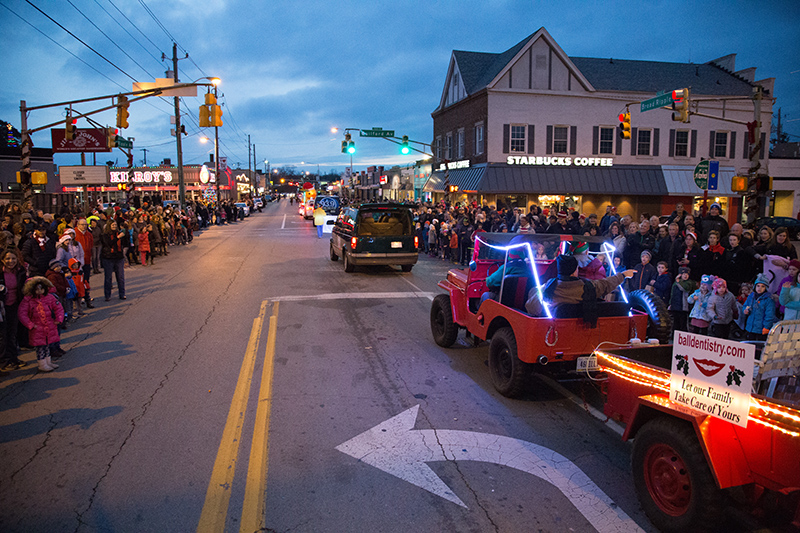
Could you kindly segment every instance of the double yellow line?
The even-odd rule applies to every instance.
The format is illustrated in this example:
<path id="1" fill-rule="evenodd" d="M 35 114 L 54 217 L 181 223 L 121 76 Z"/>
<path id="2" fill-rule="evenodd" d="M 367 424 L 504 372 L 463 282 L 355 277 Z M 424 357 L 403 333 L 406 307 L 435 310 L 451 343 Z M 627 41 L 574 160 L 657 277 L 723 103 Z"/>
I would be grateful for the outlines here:
<path id="1" fill-rule="evenodd" d="M 209 483 L 197 531 L 201 533 L 219 533 L 224 532 L 241 438 L 261 335 L 269 301 L 265 300 L 261 305 L 259 315 L 254 319 L 246 352 L 241 368 Z M 271 406 L 275 348 L 279 302 L 273 302 L 269 324 L 267 341 L 257 405 L 256 417 L 246 479 L 245 494 L 240 524 L 240 533 L 257 531 L 263 527 L 265 507 L 268 461 L 268 438 Z"/>

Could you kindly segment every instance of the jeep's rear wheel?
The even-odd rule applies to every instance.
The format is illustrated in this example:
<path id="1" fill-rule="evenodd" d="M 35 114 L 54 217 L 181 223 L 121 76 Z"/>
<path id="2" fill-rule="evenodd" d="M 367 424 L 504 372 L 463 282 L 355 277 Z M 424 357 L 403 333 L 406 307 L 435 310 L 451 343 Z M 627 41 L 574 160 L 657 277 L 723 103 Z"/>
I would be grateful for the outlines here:
<path id="1" fill-rule="evenodd" d="M 329 249 L 330 257 L 331 261 L 338 261 L 338 256 L 336 253 L 332 242 L 331 241 Z"/>
<path id="2" fill-rule="evenodd" d="M 492 337 L 489 349 L 489 365 L 492 382 L 497 391 L 507 397 L 513 398 L 518 397 L 524 392 L 529 372 L 529 365 L 521 361 L 518 356 L 516 339 L 512 327 L 504 327 L 495 332 Z"/>
<path id="3" fill-rule="evenodd" d="M 431 330 L 435 341 L 439 346 L 446 347 L 452 346 L 456 340 L 458 333 L 458 327 L 454 321 L 449 294 L 440 294 L 435 297 L 432 303 L 430 317 Z"/>

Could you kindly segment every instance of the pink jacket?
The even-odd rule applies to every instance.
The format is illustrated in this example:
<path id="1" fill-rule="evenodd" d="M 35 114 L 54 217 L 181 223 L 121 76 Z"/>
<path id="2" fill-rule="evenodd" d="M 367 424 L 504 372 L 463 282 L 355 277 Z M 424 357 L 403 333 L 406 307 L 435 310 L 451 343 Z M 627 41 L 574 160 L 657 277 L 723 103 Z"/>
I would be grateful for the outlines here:
<path id="1" fill-rule="evenodd" d="M 64 309 L 53 294 L 48 293 L 41 297 L 37 298 L 29 295 L 25 296 L 19 306 L 18 313 L 20 321 L 29 331 L 29 341 L 32 346 L 41 346 L 60 341 L 56 323 L 61 323 L 64 319 Z"/>

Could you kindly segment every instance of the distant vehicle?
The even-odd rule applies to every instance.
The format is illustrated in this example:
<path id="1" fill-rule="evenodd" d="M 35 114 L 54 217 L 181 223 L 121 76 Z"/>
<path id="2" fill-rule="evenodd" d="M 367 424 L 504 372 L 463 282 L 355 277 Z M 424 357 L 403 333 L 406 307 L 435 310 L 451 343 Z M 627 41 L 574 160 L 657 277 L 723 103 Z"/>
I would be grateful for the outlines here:
<path id="1" fill-rule="evenodd" d="M 254 207 L 258 208 L 259 207 L 263 207 L 264 203 L 262 199 L 260 197 L 256 197 L 253 201 L 254 203 Z"/>
<path id="2" fill-rule="evenodd" d="M 358 207 L 347 207 L 342 210 L 334 225 L 330 242 L 330 259 L 336 262 L 341 255 L 345 272 L 353 272 L 357 265 L 400 265 L 403 272 L 410 272 L 418 259 L 419 242 L 414 233 L 413 217 L 410 209 L 399 205 L 379 204 L 364 204 Z"/>
<path id="3" fill-rule="evenodd" d="M 763 225 L 775 230 L 780 227 L 785 227 L 787 228 L 790 240 L 797 240 L 800 229 L 800 220 L 789 217 L 760 217 L 753 222 L 755 223 L 748 224 L 748 227 L 753 229 L 757 232 Z"/>
<path id="4" fill-rule="evenodd" d="M 244 202 L 238 202 L 234 204 L 234 205 L 243 212 L 243 216 L 247 218 L 250 214 L 249 206 Z"/>
<path id="5" fill-rule="evenodd" d="M 314 201 L 314 208 L 321 207 L 325 210 L 327 215 L 338 215 L 340 211 L 341 202 L 339 196 L 318 196 Z"/>

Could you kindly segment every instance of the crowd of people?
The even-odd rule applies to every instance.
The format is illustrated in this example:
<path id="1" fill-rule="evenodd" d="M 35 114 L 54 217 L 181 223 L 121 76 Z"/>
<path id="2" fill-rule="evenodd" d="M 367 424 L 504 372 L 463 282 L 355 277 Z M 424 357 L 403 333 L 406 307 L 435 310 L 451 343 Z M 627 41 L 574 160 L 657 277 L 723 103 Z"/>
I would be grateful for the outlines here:
<path id="1" fill-rule="evenodd" d="M 800 318 L 800 263 L 786 227 L 772 229 L 766 226 L 746 230 L 740 222 L 729 226 L 718 203 L 712 203 L 704 216 L 688 212 L 680 202 L 670 216 L 661 217 L 642 212 L 637 218 L 631 215 L 620 216 L 614 206 L 609 205 L 602 216 L 564 209 L 553 212 L 532 204 L 527 213 L 523 208 L 497 208 L 486 205 L 442 205 L 419 205 L 416 210 L 416 230 L 422 253 L 465 266 L 470 259 L 476 236 L 479 232 L 537 233 L 599 237 L 602 241 L 589 243 L 589 252 L 599 252 L 604 240 L 613 250 L 610 258 L 616 272 L 631 269 L 636 273 L 625 283 L 628 290 L 643 289 L 658 295 L 667 305 L 676 329 L 725 338 L 763 340 L 774 323 L 783 317 L 788 319 Z M 594 279 L 611 273 L 606 254 L 599 254 L 603 269 Z"/>
<path id="2" fill-rule="evenodd" d="M 0 206 L 0 260 L 4 274 L 0 279 L 0 376 L 26 366 L 19 356 L 21 347 L 35 348 L 39 371 L 48 372 L 59 367 L 55 361 L 66 353 L 60 346 L 60 332 L 68 328 L 89 310 L 95 308 L 92 291 L 94 276 L 102 274 L 102 288 L 105 301 L 111 301 L 115 281 L 118 299 L 126 301 L 125 268 L 153 265 L 156 257 L 169 256 L 169 247 L 190 244 L 196 232 L 213 224 L 233 223 L 244 217 L 239 208 L 230 201 L 217 203 L 191 202 L 183 209 L 169 205 L 154 205 L 145 200 L 136 207 L 127 203 L 105 209 L 100 205 L 85 209 L 64 206 L 58 214 L 47 213 L 16 202 Z M 247 200 L 251 209 L 259 205 Z"/>

